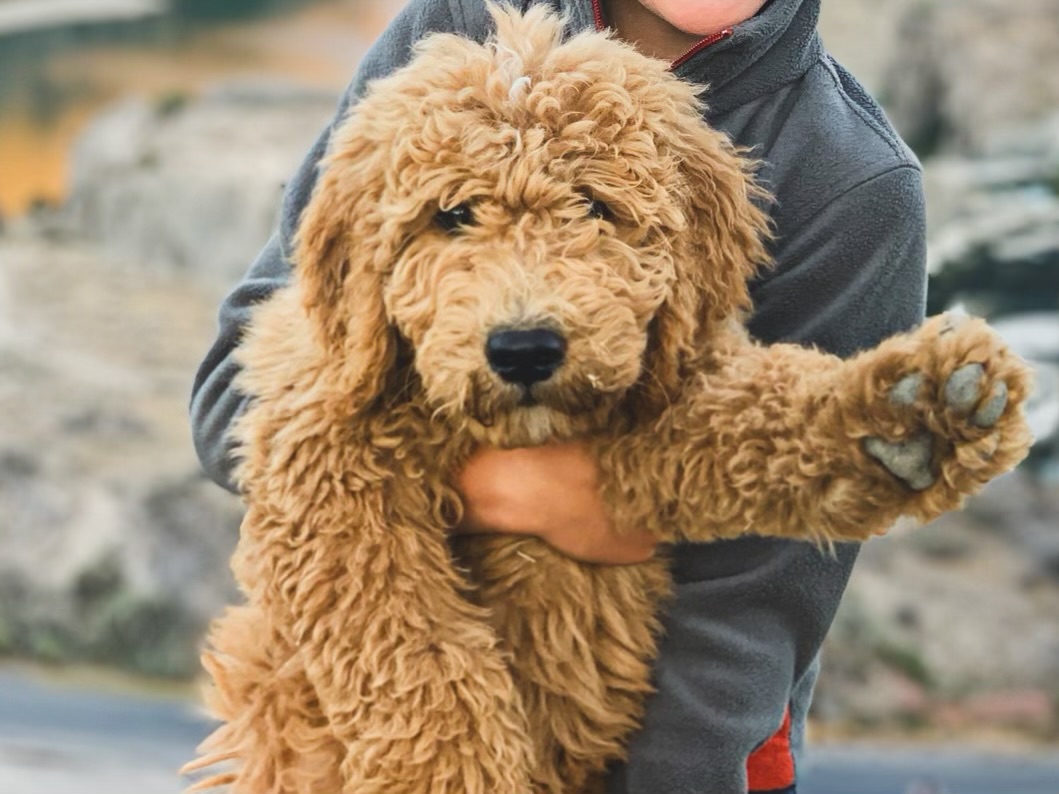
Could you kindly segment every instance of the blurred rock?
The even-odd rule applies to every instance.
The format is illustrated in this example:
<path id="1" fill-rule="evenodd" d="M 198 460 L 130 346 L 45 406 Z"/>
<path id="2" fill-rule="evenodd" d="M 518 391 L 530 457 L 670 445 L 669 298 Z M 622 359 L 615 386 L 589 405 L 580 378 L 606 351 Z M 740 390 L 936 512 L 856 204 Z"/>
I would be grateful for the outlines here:
<path id="1" fill-rule="evenodd" d="M 24 233 L 15 230 L 0 242 L 0 549 L 0 653 L 54 661 L 88 661 L 164 676 L 192 676 L 198 671 L 198 648 L 207 621 L 236 597 L 227 565 L 235 540 L 241 511 L 237 500 L 200 476 L 188 434 L 186 408 L 193 371 L 210 341 L 218 292 L 182 278 L 148 270 L 134 277 L 113 267 L 84 244 L 54 243 Z"/>
<path id="2" fill-rule="evenodd" d="M 1041 119 L 1059 105 L 1059 17 L 1054 0 L 1023 0 L 1013 3 L 1002 0 L 933 0 L 906 5 L 896 38 L 897 44 L 888 74 L 882 81 L 881 92 L 890 114 L 905 137 L 921 155 L 943 150 L 976 153 L 989 152 L 1008 127 Z"/>
<path id="3" fill-rule="evenodd" d="M 274 229 L 283 187 L 334 112 L 337 96 L 297 86 L 263 82 L 227 83 L 198 96 L 170 95 L 155 101 L 130 100 L 118 105 L 92 123 L 78 141 L 73 157 L 70 199 L 63 213 L 64 230 L 98 245 L 104 254 L 139 269 L 146 267 L 186 273 L 229 286 L 241 276 Z"/>
<path id="4" fill-rule="evenodd" d="M 821 10 L 819 29 L 826 49 L 865 86 L 877 98 L 894 65 L 894 59 L 901 43 L 902 23 L 911 8 L 923 0 L 890 0 L 882 4 L 876 0 L 841 0 L 841 2 L 823 2 Z M 870 46 L 864 46 L 870 37 Z"/>
<path id="5" fill-rule="evenodd" d="M 939 705 L 934 709 L 934 722 L 941 727 L 959 730 L 968 730 L 983 725 L 1014 728 L 1040 734 L 1052 731 L 1059 722 L 1057 718 L 1057 705 L 1053 694 L 1045 690 L 1014 690 L 984 693 L 974 695 L 961 702 L 952 702 Z"/>
<path id="6" fill-rule="evenodd" d="M 897 725 L 937 723 L 957 714 L 972 720 L 992 718 L 1033 730 L 1053 730 L 1058 724 L 1054 708 L 1047 715 L 1037 694 L 1029 707 L 1022 700 L 993 707 L 990 693 L 1017 692 L 1053 693 L 1059 677 L 1059 579 L 1049 573 L 1057 555 L 1055 512 L 1059 506 L 1059 486 L 1041 483 L 1022 470 L 995 481 L 961 513 L 948 514 L 927 527 L 900 526 L 887 537 L 871 541 L 862 552 L 826 646 L 816 708 L 821 719 Z M 971 716 L 961 704 L 938 711 L 940 704 L 959 704 L 980 694 L 984 705 Z M 998 717 L 1007 708 L 1024 716 Z"/>
<path id="7" fill-rule="evenodd" d="M 1048 479 L 1059 480 L 1059 114 L 1035 122 L 1008 126 L 1004 135 L 995 137 L 992 153 L 973 156 L 944 155 L 924 162 L 928 207 L 928 314 L 933 314 L 955 307 L 989 319 L 1012 347 L 1036 368 L 1035 389 L 1026 410 L 1037 442 L 1030 465 Z"/>
<path id="8" fill-rule="evenodd" d="M 1026 565 L 1023 579 L 1030 582 L 1039 575 L 1050 577 L 1059 584 L 1059 530 L 1056 525 L 1059 514 L 1059 488 L 1052 482 L 1029 476 L 1025 471 L 1000 478 L 989 485 L 980 498 L 971 500 L 965 511 L 966 518 L 1000 535 L 1018 551 Z"/>
<path id="9" fill-rule="evenodd" d="M 929 159 L 925 164 L 925 181 L 928 199 L 929 267 L 931 274 L 931 310 L 938 310 L 958 300 L 983 313 L 995 315 L 1031 311 L 1059 312 L 1059 114 L 1035 123 L 1010 126 L 1003 142 L 992 154 L 963 157 L 951 155 Z"/>

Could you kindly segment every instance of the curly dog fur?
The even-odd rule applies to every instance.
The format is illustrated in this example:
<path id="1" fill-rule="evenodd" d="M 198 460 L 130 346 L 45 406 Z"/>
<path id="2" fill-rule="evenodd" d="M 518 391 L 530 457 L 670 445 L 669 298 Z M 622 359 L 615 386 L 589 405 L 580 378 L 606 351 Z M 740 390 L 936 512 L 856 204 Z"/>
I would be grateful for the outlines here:
<path id="1" fill-rule="evenodd" d="M 526 537 L 447 538 L 463 509 L 449 478 L 477 445 L 521 446 L 574 437 L 586 439 L 599 459 L 605 495 L 617 526 L 649 526 L 663 541 L 706 541 L 749 533 L 828 542 L 862 540 L 885 530 L 900 514 L 931 519 L 1022 458 L 1029 442 L 1019 408 L 1028 390 L 1026 369 L 981 322 L 942 318 L 847 361 L 790 345 L 760 346 L 748 340 L 741 321 L 750 306 L 747 281 L 766 261 L 767 223 L 747 163 L 724 136 L 704 126 L 696 90 L 632 49 L 597 32 L 562 41 L 560 20 L 538 9 L 521 15 L 495 9 L 496 37 L 484 46 L 449 34 L 429 37 L 408 67 L 375 84 L 338 131 L 297 239 L 294 280 L 259 308 L 241 350 L 242 389 L 254 398 L 236 430 L 242 456 L 237 475 L 249 505 L 233 567 L 248 600 L 216 623 L 205 663 L 214 680 L 210 705 L 223 722 L 195 767 L 233 760 L 234 766 L 199 785 L 230 784 L 238 794 L 572 794 L 599 790 L 605 763 L 618 758 L 641 715 L 668 576 L 664 561 L 618 568 L 579 564 Z M 543 327 L 562 332 L 566 359 L 552 378 L 526 389 L 491 373 L 483 349 L 492 330 Z M 910 485 L 879 463 L 877 451 L 929 433 L 930 480 Z M 973 363 L 982 369 L 970 402 L 951 400 L 951 377 Z M 1006 389 L 1006 403 L 985 403 Z"/>

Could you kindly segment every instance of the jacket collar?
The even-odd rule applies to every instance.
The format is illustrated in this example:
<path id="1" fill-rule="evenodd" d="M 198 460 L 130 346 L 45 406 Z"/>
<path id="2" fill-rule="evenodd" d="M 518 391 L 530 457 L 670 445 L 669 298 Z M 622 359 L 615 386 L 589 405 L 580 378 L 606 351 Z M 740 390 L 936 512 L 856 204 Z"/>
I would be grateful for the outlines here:
<path id="1" fill-rule="evenodd" d="M 675 68 L 675 72 L 684 79 L 709 85 L 706 97 L 710 117 L 720 116 L 803 76 L 823 52 L 816 30 L 821 0 L 770 0 L 755 17 L 735 27 L 732 34 L 698 51 Z M 596 28 L 597 0 L 551 0 L 566 15 L 572 32 Z"/>

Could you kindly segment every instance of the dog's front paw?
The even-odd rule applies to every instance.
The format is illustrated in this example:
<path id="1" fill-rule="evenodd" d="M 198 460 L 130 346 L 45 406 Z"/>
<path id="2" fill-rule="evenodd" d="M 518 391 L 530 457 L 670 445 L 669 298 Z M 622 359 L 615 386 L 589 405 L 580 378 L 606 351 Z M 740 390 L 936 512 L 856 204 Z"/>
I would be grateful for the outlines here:
<path id="1" fill-rule="evenodd" d="M 1016 465 L 1028 449 L 1030 437 L 1020 408 L 1029 388 L 1029 369 L 1010 352 L 999 336 L 980 320 L 944 315 L 934 318 L 905 340 L 896 359 L 892 353 L 877 363 L 872 391 L 886 396 L 876 415 L 880 431 L 864 439 L 864 451 L 910 488 L 920 492 L 937 487 L 955 497 L 972 493 L 982 484 Z"/>
<path id="2" fill-rule="evenodd" d="M 1007 408 L 1010 390 L 1005 380 L 993 380 L 991 386 L 984 364 L 970 363 L 960 367 L 950 374 L 943 385 L 941 410 L 950 414 L 950 421 L 954 423 L 967 423 L 972 427 L 987 431 L 994 428 Z M 892 441 L 877 436 L 870 437 L 865 440 L 866 451 L 896 476 L 915 490 L 922 490 L 934 484 L 937 478 L 933 465 L 935 438 L 928 430 L 904 439 Z M 899 410 L 915 406 L 923 390 L 925 375 L 919 371 L 903 377 L 889 392 L 890 404 Z"/>

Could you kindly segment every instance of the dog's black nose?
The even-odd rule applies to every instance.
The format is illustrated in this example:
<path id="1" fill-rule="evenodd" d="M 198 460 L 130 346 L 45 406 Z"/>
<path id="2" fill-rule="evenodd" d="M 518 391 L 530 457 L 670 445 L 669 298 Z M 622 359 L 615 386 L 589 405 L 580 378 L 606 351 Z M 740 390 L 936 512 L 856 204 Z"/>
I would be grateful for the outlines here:
<path id="1" fill-rule="evenodd" d="M 489 335 L 486 346 L 486 357 L 492 369 L 505 381 L 529 386 L 549 379 L 563 362 L 566 350 L 566 342 L 562 335 L 549 329 L 539 328 L 528 330 L 511 330 L 494 332 Z"/>

